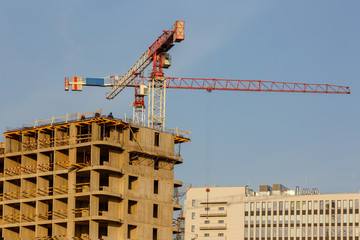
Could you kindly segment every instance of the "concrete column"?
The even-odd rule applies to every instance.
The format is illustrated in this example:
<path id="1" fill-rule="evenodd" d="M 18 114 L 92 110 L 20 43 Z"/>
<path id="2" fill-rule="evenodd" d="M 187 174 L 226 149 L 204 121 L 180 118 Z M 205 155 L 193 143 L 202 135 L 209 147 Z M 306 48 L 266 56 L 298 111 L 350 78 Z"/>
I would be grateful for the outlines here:
<path id="1" fill-rule="evenodd" d="M 91 162 L 92 166 L 96 166 L 100 165 L 100 148 L 94 145 L 92 145 L 91 148 Z"/>
<path id="2" fill-rule="evenodd" d="M 98 240 L 99 238 L 98 233 L 99 227 L 99 223 L 95 221 L 90 221 L 89 228 L 89 234 L 90 240 Z"/>
<path id="3" fill-rule="evenodd" d="M 90 140 L 95 141 L 101 140 L 100 139 L 100 127 L 97 123 L 93 122 L 92 125 L 92 139 Z"/>
<path id="4" fill-rule="evenodd" d="M 67 233 L 68 237 L 74 237 L 75 235 L 75 224 L 74 219 L 75 215 L 73 213 L 73 209 L 75 209 L 75 196 L 74 198 L 75 191 L 76 177 L 76 173 L 77 172 L 73 171 L 68 173 L 68 191 L 69 195 L 68 202 L 68 216 L 69 220 L 67 228 Z M 76 163 L 76 148 L 71 148 L 73 149 L 69 149 L 69 160 L 70 164 Z M 70 131 L 72 132 L 75 130 L 73 129 Z M 75 125 L 71 126 L 75 128 Z M 75 136 L 72 133 L 71 136 Z"/>

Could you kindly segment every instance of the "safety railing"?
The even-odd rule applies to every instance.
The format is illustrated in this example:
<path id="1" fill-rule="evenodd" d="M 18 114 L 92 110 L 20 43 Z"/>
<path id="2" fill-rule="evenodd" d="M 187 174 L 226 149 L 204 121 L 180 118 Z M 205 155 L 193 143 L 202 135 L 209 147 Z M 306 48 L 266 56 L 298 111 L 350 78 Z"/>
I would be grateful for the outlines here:
<path id="1" fill-rule="evenodd" d="M 76 218 L 81 217 L 86 217 L 90 216 L 90 207 L 86 207 L 82 208 L 78 208 L 72 209 L 72 211 L 75 215 Z"/>
<path id="2" fill-rule="evenodd" d="M 28 189 L 20 191 L 7 192 L 7 193 L 0 194 L 0 201 L 27 198 L 37 197 L 44 196 L 54 195 L 54 193 L 61 194 L 65 194 L 69 191 L 67 185 L 63 185 L 61 186 L 49 187 L 34 189 Z"/>
<path id="3" fill-rule="evenodd" d="M 76 193 L 82 192 L 86 192 L 90 191 L 90 182 L 85 182 L 87 183 L 80 183 L 74 184 Z"/>
<path id="4" fill-rule="evenodd" d="M 100 109 L 100 111 L 87 112 L 83 113 L 78 112 L 77 114 L 70 114 L 72 115 L 67 114 L 66 116 L 58 117 L 53 117 L 49 119 L 42 120 L 38 120 L 34 121 L 34 127 L 35 129 L 38 125 L 38 123 L 42 123 L 52 125 L 59 120 L 64 120 L 60 122 L 62 122 L 69 123 L 67 122 L 76 120 L 78 121 L 82 118 L 87 116 L 88 115 L 101 116 L 102 112 L 102 109 Z"/>
<path id="5" fill-rule="evenodd" d="M 59 161 L 61 162 L 49 163 L 42 163 L 31 165 L 14 167 L 8 168 L 4 168 L 4 170 L 3 174 L 8 175 L 20 175 L 21 173 L 30 174 L 38 172 L 52 171 L 54 170 L 54 165 L 57 165 L 63 167 L 64 169 L 68 168 L 68 165 L 69 161 Z"/>

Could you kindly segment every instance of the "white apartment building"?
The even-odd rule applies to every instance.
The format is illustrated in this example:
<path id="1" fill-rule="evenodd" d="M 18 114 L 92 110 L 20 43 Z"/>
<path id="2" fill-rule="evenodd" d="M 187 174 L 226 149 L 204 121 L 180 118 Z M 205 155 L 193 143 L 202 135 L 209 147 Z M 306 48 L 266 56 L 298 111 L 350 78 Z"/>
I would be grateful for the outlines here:
<path id="1" fill-rule="evenodd" d="M 258 193 L 253 191 L 247 187 L 210 187 L 192 188 L 188 191 L 184 206 L 185 226 L 185 240 L 230 240 L 245 239 L 249 240 L 258 239 L 310 240 L 340 239 L 359 240 L 359 193 L 343 194 L 321 194 L 315 189 L 304 189 L 300 192 L 299 188 L 292 191 L 280 184 L 272 184 L 274 186 L 260 185 Z"/>

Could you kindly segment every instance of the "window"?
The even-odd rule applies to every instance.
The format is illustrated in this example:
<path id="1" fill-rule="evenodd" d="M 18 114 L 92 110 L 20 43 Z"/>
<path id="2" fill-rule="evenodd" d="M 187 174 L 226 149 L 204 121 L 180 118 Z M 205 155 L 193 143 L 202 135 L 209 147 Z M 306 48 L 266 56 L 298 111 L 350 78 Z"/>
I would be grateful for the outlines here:
<path id="1" fill-rule="evenodd" d="M 314 210 L 318 210 L 318 201 L 314 201 Z"/>
<path id="2" fill-rule="evenodd" d="M 324 208 L 324 202 L 322 200 L 318 203 L 320 203 L 320 210 L 323 210 Z"/>
<path id="3" fill-rule="evenodd" d="M 158 216 L 158 204 L 153 204 L 153 218 L 157 218 Z"/>
<path id="4" fill-rule="evenodd" d="M 287 200 L 285 203 L 285 211 L 288 211 L 289 207 L 289 202 Z"/>
<path id="5" fill-rule="evenodd" d="M 205 220 L 204 223 L 206 224 L 210 224 L 210 221 L 209 220 Z"/>
<path id="6" fill-rule="evenodd" d="M 195 219 L 195 212 L 192 212 L 192 219 Z"/>
<path id="7" fill-rule="evenodd" d="M 218 237 L 224 237 L 224 233 L 218 233 Z"/>
<path id="8" fill-rule="evenodd" d="M 155 131 L 154 144 L 155 146 L 159 146 L 159 139 L 160 133 L 156 132 Z"/>
<path id="9" fill-rule="evenodd" d="M 277 211 L 277 202 L 273 202 L 273 211 Z"/>
<path id="10" fill-rule="evenodd" d="M 260 203 L 258 201 L 256 204 L 256 211 L 260 211 Z"/>
<path id="11" fill-rule="evenodd" d="M 138 159 L 138 155 L 137 155 L 134 153 L 129 153 L 129 165 L 133 165 L 135 161 L 136 162 Z"/>
<path id="12" fill-rule="evenodd" d="M 128 203 L 128 214 L 137 214 L 137 201 L 129 200 Z"/>
<path id="13" fill-rule="evenodd" d="M 191 228 L 191 232 L 195 232 L 195 225 L 192 225 Z"/>
<path id="14" fill-rule="evenodd" d="M 266 203 L 264 202 L 262 202 L 262 211 L 265 211 L 266 205 Z"/>
<path id="15" fill-rule="evenodd" d="M 154 228 L 153 229 L 153 240 L 157 240 L 158 239 L 157 234 L 158 236 L 158 229 Z"/>
<path id="16" fill-rule="evenodd" d="M 330 209 L 330 204 L 329 200 L 326 200 L 325 203 L 325 209 L 328 210 Z"/>
<path id="17" fill-rule="evenodd" d="M 134 176 L 129 176 L 128 188 L 129 190 L 133 190 L 137 188 L 138 177 Z"/>
<path id="18" fill-rule="evenodd" d="M 211 208 L 207 207 L 206 206 L 205 211 L 210 211 L 210 209 Z"/>
<path id="19" fill-rule="evenodd" d="M 245 203 L 245 211 L 249 211 L 249 203 L 247 203 L 249 202 Z"/>
<path id="20" fill-rule="evenodd" d="M 211 235 L 208 233 L 204 233 L 204 237 L 209 237 Z"/>
<path id="21" fill-rule="evenodd" d="M 137 138 L 138 136 L 139 128 L 137 128 L 131 127 L 130 130 L 130 141 L 134 141 L 138 140 Z"/>
<path id="22" fill-rule="evenodd" d="M 268 201 L 267 206 L 268 211 L 271 211 L 271 202 L 269 202 Z"/>
<path id="23" fill-rule="evenodd" d="M 344 210 L 347 209 L 347 200 L 344 200 L 343 203 L 343 208 Z"/>
<path id="24" fill-rule="evenodd" d="M 154 168 L 155 170 L 159 170 L 159 160 L 155 160 L 154 163 Z"/>
<path id="25" fill-rule="evenodd" d="M 136 239 L 137 235 L 136 230 L 137 230 L 137 226 L 135 225 L 128 225 L 128 229 L 127 236 L 128 239 Z"/>
<path id="26" fill-rule="evenodd" d="M 283 211 L 283 202 L 279 202 L 279 211 Z"/>
<path id="27" fill-rule="evenodd" d="M 192 206 L 195 206 L 196 200 L 194 198 L 192 201 Z"/>
<path id="28" fill-rule="evenodd" d="M 224 222 L 224 220 L 218 220 L 219 225 L 220 224 L 223 224 Z"/>
<path id="29" fill-rule="evenodd" d="M 220 211 L 224 211 L 224 207 L 219 207 L 218 210 Z"/>
<path id="30" fill-rule="evenodd" d="M 158 180 L 154 180 L 154 194 L 158 194 L 159 190 L 159 181 Z"/>

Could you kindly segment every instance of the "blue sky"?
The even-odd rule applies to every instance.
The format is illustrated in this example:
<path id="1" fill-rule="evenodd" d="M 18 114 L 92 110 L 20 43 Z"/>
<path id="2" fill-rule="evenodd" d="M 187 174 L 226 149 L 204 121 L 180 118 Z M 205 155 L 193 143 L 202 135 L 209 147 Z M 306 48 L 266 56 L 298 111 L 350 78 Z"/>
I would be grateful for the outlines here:
<path id="1" fill-rule="evenodd" d="M 360 34 L 358 30 L 360 1 L 309 0 L 297 1 L 259 0 L 237 1 L 189 1 L 95 1 L 91 0 L 35 1 L 11 1 L 5 0 L 0 2 L 0 73 L 2 85 L 0 89 L 1 131 L 31 124 L 34 120 L 101 109 L 121 118 L 132 113 L 133 89 L 126 90 L 111 101 L 105 100 L 106 88 L 87 88 L 82 92 L 64 92 L 64 76 L 98 77 L 125 73 L 162 31 L 168 29 L 177 20 L 185 20 L 185 40 L 171 49 L 172 67 L 165 71 L 165 76 L 267 80 L 297 82 L 338 84 L 352 87 L 352 95 L 226 92 L 207 92 L 187 90 L 167 90 L 167 126 L 192 131 L 192 142 L 182 145 L 183 165 L 176 167 L 176 179 L 195 185 L 242 186 L 247 184 L 256 189 L 259 184 L 281 183 L 289 187 L 317 187 L 322 192 L 351 192 L 360 190 L 359 127 L 359 92 Z"/>

